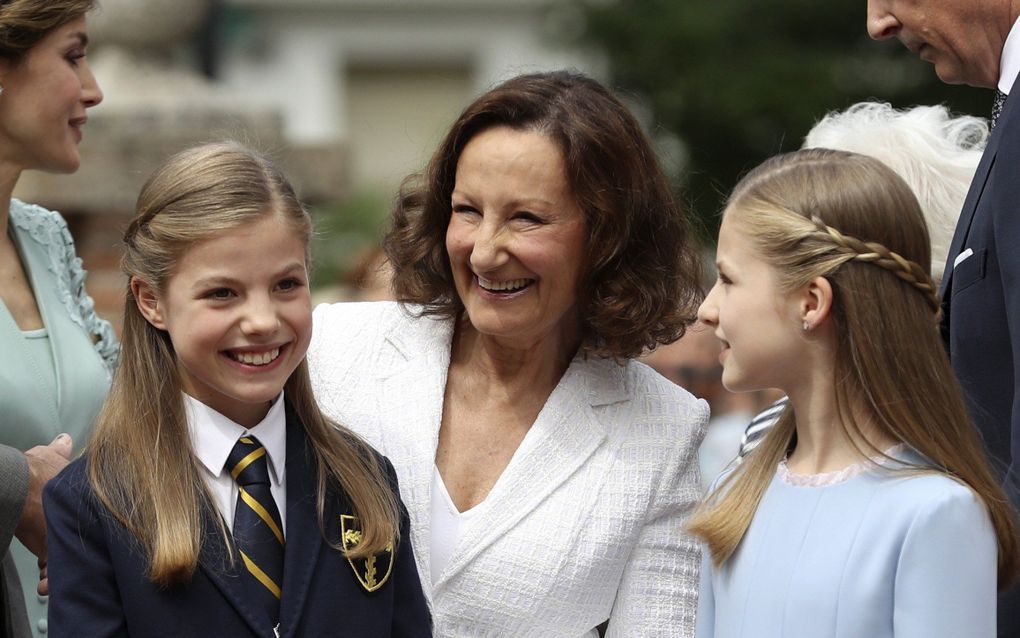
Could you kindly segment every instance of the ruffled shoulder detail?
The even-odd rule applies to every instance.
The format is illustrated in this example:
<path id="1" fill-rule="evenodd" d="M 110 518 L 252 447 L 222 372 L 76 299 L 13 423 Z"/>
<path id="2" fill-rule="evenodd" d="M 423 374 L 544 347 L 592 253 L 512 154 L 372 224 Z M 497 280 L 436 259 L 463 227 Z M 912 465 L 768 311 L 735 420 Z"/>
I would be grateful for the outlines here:
<path id="1" fill-rule="evenodd" d="M 11 199 L 10 220 L 16 227 L 45 248 L 48 258 L 48 268 L 57 280 L 59 296 L 72 321 L 94 337 L 94 347 L 104 363 L 108 375 L 112 375 L 119 353 L 119 345 L 111 324 L 96 314 L 94 302 L 85 289 L 86 270 L 82 266 L 82 260 L 76 255 L 74 242 L 64 219 L 57 213 L 37 205 L 27 204 L 16 199 Z"/>

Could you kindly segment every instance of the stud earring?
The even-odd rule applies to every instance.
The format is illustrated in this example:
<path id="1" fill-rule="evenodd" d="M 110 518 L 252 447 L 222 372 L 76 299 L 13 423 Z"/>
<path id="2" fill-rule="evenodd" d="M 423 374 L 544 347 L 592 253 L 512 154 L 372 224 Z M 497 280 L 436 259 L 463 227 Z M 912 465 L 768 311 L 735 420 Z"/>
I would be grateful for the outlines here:
<path id="1" fill-rule="evenodd" d="M 803 323 L 803 330 L 805 331 L 809 331 L 811 330 L 811 326 L 807 320 L 806 319 Z"/>

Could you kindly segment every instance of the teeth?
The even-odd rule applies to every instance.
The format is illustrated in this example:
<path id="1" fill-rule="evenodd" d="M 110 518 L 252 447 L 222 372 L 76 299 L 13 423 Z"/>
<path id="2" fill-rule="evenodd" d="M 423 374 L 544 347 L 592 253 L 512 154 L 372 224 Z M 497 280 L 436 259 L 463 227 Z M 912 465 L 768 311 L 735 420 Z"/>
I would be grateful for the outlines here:
<path id="1" fill-rule="evenodd" d="M 268 364 L 273 361 L 279 356 L 280 350 L 278 347 L 270 351 L 262 353 L 238 353 L 232 355 L 234 359 L 242 363 L 259 366 Z"/>
<path id="2" fill-rule="evenodd" d="M 523 288 L 531 283 L 533 279 L 525 278 L 502 281 L 487 280 L 479 276 L 478 279 L 479 284 L 483 289 L 491 291 L 512 291 Z"/>

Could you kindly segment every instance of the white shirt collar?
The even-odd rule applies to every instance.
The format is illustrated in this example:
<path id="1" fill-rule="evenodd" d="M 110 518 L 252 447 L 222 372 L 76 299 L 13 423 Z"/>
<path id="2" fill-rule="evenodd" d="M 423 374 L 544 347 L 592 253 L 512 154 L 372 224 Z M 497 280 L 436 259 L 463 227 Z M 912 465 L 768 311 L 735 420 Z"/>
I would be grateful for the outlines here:
<path id="1" fill-rule="evenodd" d="M 238 438 L 247 434 L 254 435 L 266 449 L 269 461 L 269 466 L 277 485 L 282 484 L 286 465 L 286 417 L 282 391 L 262 421 L 250 429 L 240 425 L 187 394 L 183 393 L 192 448 L 196 456 L 212 475 L 218 477 L 224 470 L 226 461 Z"/>
<path id="2" fill-rule="evenodd" d="M 998 84 L 998 89 L 1008 95 L 1020 70 L 1020 18 L 1013 24 L 1005 42 L 1000 60 L 1000 74 Z"/>

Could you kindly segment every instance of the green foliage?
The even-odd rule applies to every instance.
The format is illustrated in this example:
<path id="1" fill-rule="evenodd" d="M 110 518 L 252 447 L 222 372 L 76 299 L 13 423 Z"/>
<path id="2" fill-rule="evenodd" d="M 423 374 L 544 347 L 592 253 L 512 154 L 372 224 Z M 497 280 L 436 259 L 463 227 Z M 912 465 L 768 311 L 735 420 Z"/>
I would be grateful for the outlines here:
<path id="1" fill-rule="evenodd" d="M 651 109 L 657 129 L 679 136 L 685 145 L 687 163 L 677 183 L 710 241 L 715 235 L 722 202 L 739 177 L 769 156 L 798 148 L 810 127 L 828 111 L 841 110 L 858 101 L 876 99 L 900 107 L 943 102 L 956 112 L 987 116 L 992 98 L 989 91 L 941 85 L 929 64 L 917 60 L 897 42 L 870 42 L 865 29 L 866 0 L 828 2 L 815 0 L 624 0 L 587 4 L 585 39 L 608 52 L 612 81 L 619 91 L 636 93 Z"/>
<path id="2" fill-rule="evenodd" d="M 319 288 L 340 284 L 352 285 L 351 275 L 364 257 L 381 239 L 381 234 L 390 205 L 389 197 L 375 191 L 367 190 L 354 194 L 343 202 L 326 204 L 312 207 L 311 212 L 316 225 L 316 237 L 313 243 L 313 287 Z"/>

